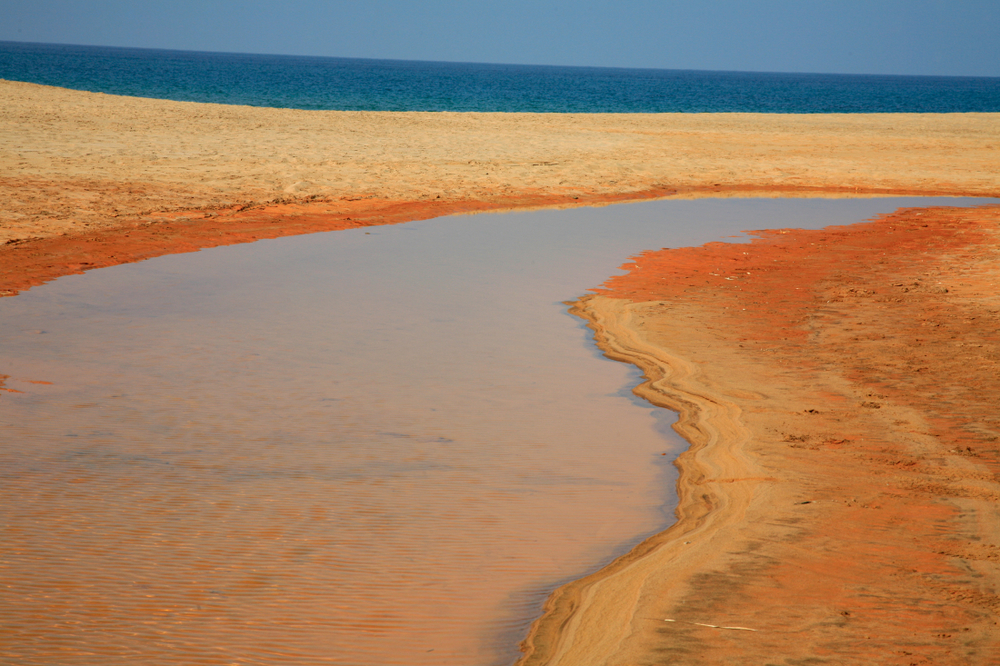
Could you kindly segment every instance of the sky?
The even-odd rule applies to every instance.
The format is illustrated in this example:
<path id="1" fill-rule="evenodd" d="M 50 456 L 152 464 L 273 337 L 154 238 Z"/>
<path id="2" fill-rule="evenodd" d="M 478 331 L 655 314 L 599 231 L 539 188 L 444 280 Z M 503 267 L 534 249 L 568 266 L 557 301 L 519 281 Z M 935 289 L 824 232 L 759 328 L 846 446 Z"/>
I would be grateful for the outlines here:
<path id="1" fill-rule="evenodd" d="M 1 0 L 0 5 L 0 40 L 209 51 L 439 61 L 746 71 L 973 76 L 1000 76 L 1000 0 L 479 0 L 51 0 Z"/>

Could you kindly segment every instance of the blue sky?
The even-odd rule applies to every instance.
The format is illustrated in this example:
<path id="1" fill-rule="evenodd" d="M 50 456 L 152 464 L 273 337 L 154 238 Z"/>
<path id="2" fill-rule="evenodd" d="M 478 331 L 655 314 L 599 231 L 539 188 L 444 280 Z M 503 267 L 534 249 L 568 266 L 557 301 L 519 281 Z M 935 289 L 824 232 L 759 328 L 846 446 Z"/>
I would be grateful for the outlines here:
<path id="1" fill-rule="evenodd" d="M 475 2 L 454 0 L 331 0 L 5 0 L 0 3 L 0 40 L 217 51 L 445 61 L 756 71 L 1000 76 L 1000 0 L 756 0 L 688 0 L 683 2 L 642 0 L 516 0 Z"/>

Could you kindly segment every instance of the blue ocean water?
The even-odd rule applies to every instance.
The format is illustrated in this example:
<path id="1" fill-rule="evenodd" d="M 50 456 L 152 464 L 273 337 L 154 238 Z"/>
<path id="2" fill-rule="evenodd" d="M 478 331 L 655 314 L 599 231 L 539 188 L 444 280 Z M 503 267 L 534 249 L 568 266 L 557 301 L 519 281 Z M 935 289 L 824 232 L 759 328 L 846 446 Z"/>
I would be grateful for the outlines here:
<path id="1" fill-rule="evenodd" d="M 1000 112 L 1000 78 L 760 73 L 482 64 L 215 53 L 143 49 L 0 42 L 0 78 L 106 93 L 176 100 L 304 109 L 402 111 L 563 112 L 755 112 L 782 113 Z"/>

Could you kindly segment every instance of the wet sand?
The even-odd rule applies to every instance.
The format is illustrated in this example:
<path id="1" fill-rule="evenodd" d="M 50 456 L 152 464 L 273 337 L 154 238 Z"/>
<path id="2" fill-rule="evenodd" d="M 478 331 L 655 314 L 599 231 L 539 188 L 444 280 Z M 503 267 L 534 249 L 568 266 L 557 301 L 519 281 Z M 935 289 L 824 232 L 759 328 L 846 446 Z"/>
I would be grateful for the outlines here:
<path id="1" fill-rule="evenodd" d="M 735 664 L 758 663 L 914 664 L 989 664 L 1000 654 L 1000 331 L 1000 205 L 973 209 L 941 208 L 904 209 L 870 223 L 816 230 L 764 231 L 751 245 L 725 244 L 644 253 L 625 266 L 630 271 L 577 303 L 575 312 L 588 319 L 608 357 L 638 365 L 649 380 L 635 391 L 652 402 L 681 413 L 677 429 L 693 446 L 680 457 L 678 522 L 599 573 L 558 590 L 526 643 L 525 664 Z"/>
<path id="2" fill-rule="evenodd" d="M 902 212 L 874 223 L 823 232 L 768 233 L 752 246 L 726 245 L 645 255 L 631 272 L 578 305 L 610 356 L 642 366 L 653 380 L 639 394 L 682 415 L 679 429 L 693 446 L 680 460 L 678 524 L 602 571 L 556 592 L 525 645 L 527 664 L 702 663 L 821 659 L 836 663 L 987 663 L 998 644 L 998 446 L 998 211 L 990 207 L 973 212 L 942 209 Z M 289 111 L 140 100 L 0 81 L 0 295 L 8 295 L 61 275 L 176 252 L 310 231 L 399 222 L 457 212 L 600 203 L 664 196 L 927 194 L 999 196 L 1000 114 L 767 116 L 750 114 L 674 115 L 387 114 Z"/>

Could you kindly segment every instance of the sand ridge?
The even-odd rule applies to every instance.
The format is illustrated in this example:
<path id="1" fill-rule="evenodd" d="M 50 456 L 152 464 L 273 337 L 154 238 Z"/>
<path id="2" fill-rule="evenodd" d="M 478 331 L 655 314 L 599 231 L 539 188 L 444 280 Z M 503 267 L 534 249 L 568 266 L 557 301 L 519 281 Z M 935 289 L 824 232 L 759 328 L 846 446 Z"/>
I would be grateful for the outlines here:
<path id="1" fill-rule="evenodd" d="M 926 664 L 988 664 L 1000 651 L 1000 427 L 995 410 L 1000 394 L 1000 206 L 973 209 L 908 209 L 866 224 L 812 231 L 768 231 L 749 246 L 724 244 L 644 253 L 623 267 L 630 271 L 576 304 L 610 357 L 639 365 L 648 379 L 636 393 L 681 415 L 677 428 L 693 445 L 680 459 L 678 522 L 604 570 L 556 591 L 525 644 L 524 664 L 749 663 Z"/>

